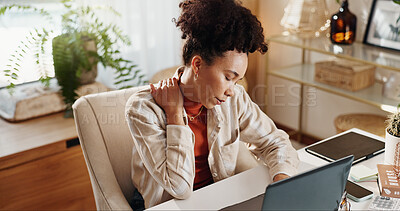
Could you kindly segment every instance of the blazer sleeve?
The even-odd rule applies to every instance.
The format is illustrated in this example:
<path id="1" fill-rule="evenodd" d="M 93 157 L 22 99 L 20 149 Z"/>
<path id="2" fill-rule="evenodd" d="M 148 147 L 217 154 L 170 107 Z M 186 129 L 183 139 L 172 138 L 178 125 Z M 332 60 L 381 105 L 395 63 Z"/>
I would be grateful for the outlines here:
<path id="1" fill-rule="evenodd" d="M 179 199 L 183 199 L 187 198 L 191 195 L 193 188 L 193 184 L 195 172 L 194 159 L 194 135 L 188 125 L 183 126 L 175 125 L 166 125 L 164 112 L 152 99 L 145 99 L 132 96 L 128 101 L 125 113 L 129 128 L 137 151 L 144 165 L 153 178 L 172 196 Z"/>
<path id="2" fill-rule="evenodd" d="M 277 128 L 274 123 L 259 107 L 259 106 L 252 101 L 247 93 L 243 88 L 238 92 L 237 101 L 239 117 L 240 136 L 241 136 L 240 140 L 250 144 L 249 149 L 253 153 L 269 167 L 272 178 L 277 174 L 282 173 L 286 174 L 290 176 L 296 174 L 299 162 L 297 151 L 293 147 L 290 142 L 289 137 L 285 132 Z"/>

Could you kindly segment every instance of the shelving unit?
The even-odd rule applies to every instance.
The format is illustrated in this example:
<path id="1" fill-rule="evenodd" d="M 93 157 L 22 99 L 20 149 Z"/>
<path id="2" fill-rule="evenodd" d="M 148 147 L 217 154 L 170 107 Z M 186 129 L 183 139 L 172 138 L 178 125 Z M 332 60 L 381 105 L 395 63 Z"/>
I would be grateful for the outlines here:
<path id="1" fill-rule="evenodd" d="M 337 57 L 366 63 L 374 65 L 380 67 L 400 72 L 400 52 L 385 49 L 356 42 L 351 45 L 336 45 L 332 44 L 328 38 L 324 37 L 305 39 L 292 35 L 284 36 L 286 35 L 276 35 L 278 36 L 273 36 L 268 39 L 268 42 L 273 42 L 300 48 L 306 50 L 317 52 L 324 54 L 337 56 Z"/>
<path id="2" fill-rule="evenodd" d="M 328 38 L 324 37 L 307 39 L 298 37 L 294 35 L 279 35 L 268 38 L 268 43 L 277 43 L 302 49 L 302 63 L 273 70 L 267 69 L 267 76 L 271 75 L 301 84 L 300 85 L 300 98 L 303 99 L 303 85 L 314 87 L 321 90 L 341 96 L 377 107 L 385 111 L 392 112 L 396 111 L 397 106 L 399 102 L 382 96 L 382 84 L 376 83 L 372 86 L 365 89 L 353 92 L 344 90 L 336 87 L 314 81 L 314 64 L 307 63 L 305 58 L 307 51 L 319 53 L 336 57 L 370 64 L 390 70 L 400 72 L 400 52 L 385 49 L 356 42 L 349 46 L 332 44 Z M 302 110 L 303 104 L 300 99 L 298 127 L 297 133 L 301 139 Z"/>

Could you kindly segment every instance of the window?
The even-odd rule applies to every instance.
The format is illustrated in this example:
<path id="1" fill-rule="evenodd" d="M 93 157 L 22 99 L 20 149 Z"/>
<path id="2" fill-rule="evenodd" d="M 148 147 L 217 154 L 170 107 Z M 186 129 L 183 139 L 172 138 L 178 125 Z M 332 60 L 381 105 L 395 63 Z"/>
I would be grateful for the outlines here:
<path id="1" fill-rule="evenodd" d="M 35 27 L 39 29 L 49 23 L 41 14 L 33 11 L 26 11 L 15 9 L 6 11 L 4 15 L 0 16 L 0 88 L 8 85 L 7 81 L 9 78 L 5 76 L 3 70 L 9 67 L 5 66 L 10 63 L 11 55 L 15 52 L 22 41 L 26 40 L 26 37 Z M 18 73 L 19 77 L 17 84 L 38 80 L 40 76 L 34 58 L 32 49 L 29 49 L 21 62 L 21 66 Z M 34 0 L 29 1 L 29 5 L 39 8 L 43 8 L 51 14 L 54 18 L 54 27 L 52 27 L 55 33 L 60 33 L 59 23 L 61 22 L 60 15 L 62 12 L 63 8 L 62 4 L 57 1 L 51 0 Z M 54 76 L 54 70 L 51 58 L 45 58 L 46 59 L 45 71 L 48 71 L 50 76 Z M 51 53 L 51 40 L 45 48 Z M 23 4 L 21 1 L 12 1 L 18 4 Z M 0 4 L 2 7 L 5 4 Z M 10 1 L 5 3 L 11 3 Z"/>
<path id="2" fill-rule="evenodd" d="M 179 0 L 115 0 L 111 1 L 107 0 L 85 0 L 83 1 L 76 1 L 80 4 L 87 4 L 92 6 L 105 5 L 111 6 L 117 11 L 121 13 L 121 17 L 113 17 L 106 14 L 97 14 L 107 21 L 112 21 L 118 23 L 123 31 L 132 40 L 132 46 L 121 46 L 120 50 L 125 58 L 138 65 L 142 72 L 147 75 L 147 79 L 159 70 L 180 64 L 181 63 L 180 52 L 181 44 L 180 33 L 171 20 L 179 17 Z M 8 10 L 0 19 L 0 88 L 9 85 L 3 71 L 8 67 L 10 57 L 27 34 L 36 27 L 38 29 L 49 24 L 39 13 L 17 10 Z M 22 4 L 26 1 L 29 5 L 39 8 L 43 8 L 52 15 L 55 23 L 53 23 L 54 36 L 61 34 L 60 22 L 64 7 L 58 0 L 33 0 L 27 1 L 15 0 L 10 1 L 0 2 L 0 6 L 7 4 Z M 33 52 L 28 52 L 24 58 L 20 68 L 18 84 L 38 80 L 40 76 L 38 71 Z M 99 75 L 97 80 L 109 87 L 113 87 L 113 75 L 114 71 L 106 70 L 99 64 Z M 47 60 L 44 70 L 50 73 L 49 76 L 54 76 L 54 69 L 51 56 Z M 51 40 L 46 47 L 47 52 L 51 52 Z"/>

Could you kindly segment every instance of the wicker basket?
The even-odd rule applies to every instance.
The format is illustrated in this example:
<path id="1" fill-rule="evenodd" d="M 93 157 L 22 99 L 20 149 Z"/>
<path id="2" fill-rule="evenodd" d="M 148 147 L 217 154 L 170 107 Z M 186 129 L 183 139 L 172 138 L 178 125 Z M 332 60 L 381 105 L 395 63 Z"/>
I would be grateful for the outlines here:
<path id="1" fill-rule="evenodd" d="M 335 118 L 334 122 L 336 129 L 337 133 L 339 133 L 343 132 L 352 128 L 358 128 L 365 131 L 369 132 L 382 137 L 385 137 L 385 127 L 386 129 L 385 123 L 386 117 L 377 115 L 371 114 L 353 113 L 355 114 L 347 114 L 341 115 Z"/>
<path id="2" fill-rule="evenodd" d="M 336 60 L 334 61 L 327 61 L 319 62 L 315 64 L 315 71 L 314 80 L 340 88 L 352 91 L 356 91 L 361 89 L 366 88 L 374 84 L 375 78 L 375 66 L 346 60 Z"/>

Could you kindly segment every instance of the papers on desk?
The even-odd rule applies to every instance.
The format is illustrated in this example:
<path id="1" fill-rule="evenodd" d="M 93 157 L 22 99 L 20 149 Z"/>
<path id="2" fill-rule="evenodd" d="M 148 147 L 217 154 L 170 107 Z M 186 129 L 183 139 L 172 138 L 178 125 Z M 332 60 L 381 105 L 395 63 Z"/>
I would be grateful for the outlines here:
<path id="1" fill-rule="evenodd" d="M 359 164 L 352 167 L 350 171 L 350 175 L 353 181 L 354 180 L 356 182 L 367 181 L 372 180 L 376 180 L 378 177 L 378 173 L 377 169 L 371 169 L 363 165 Z"/>

